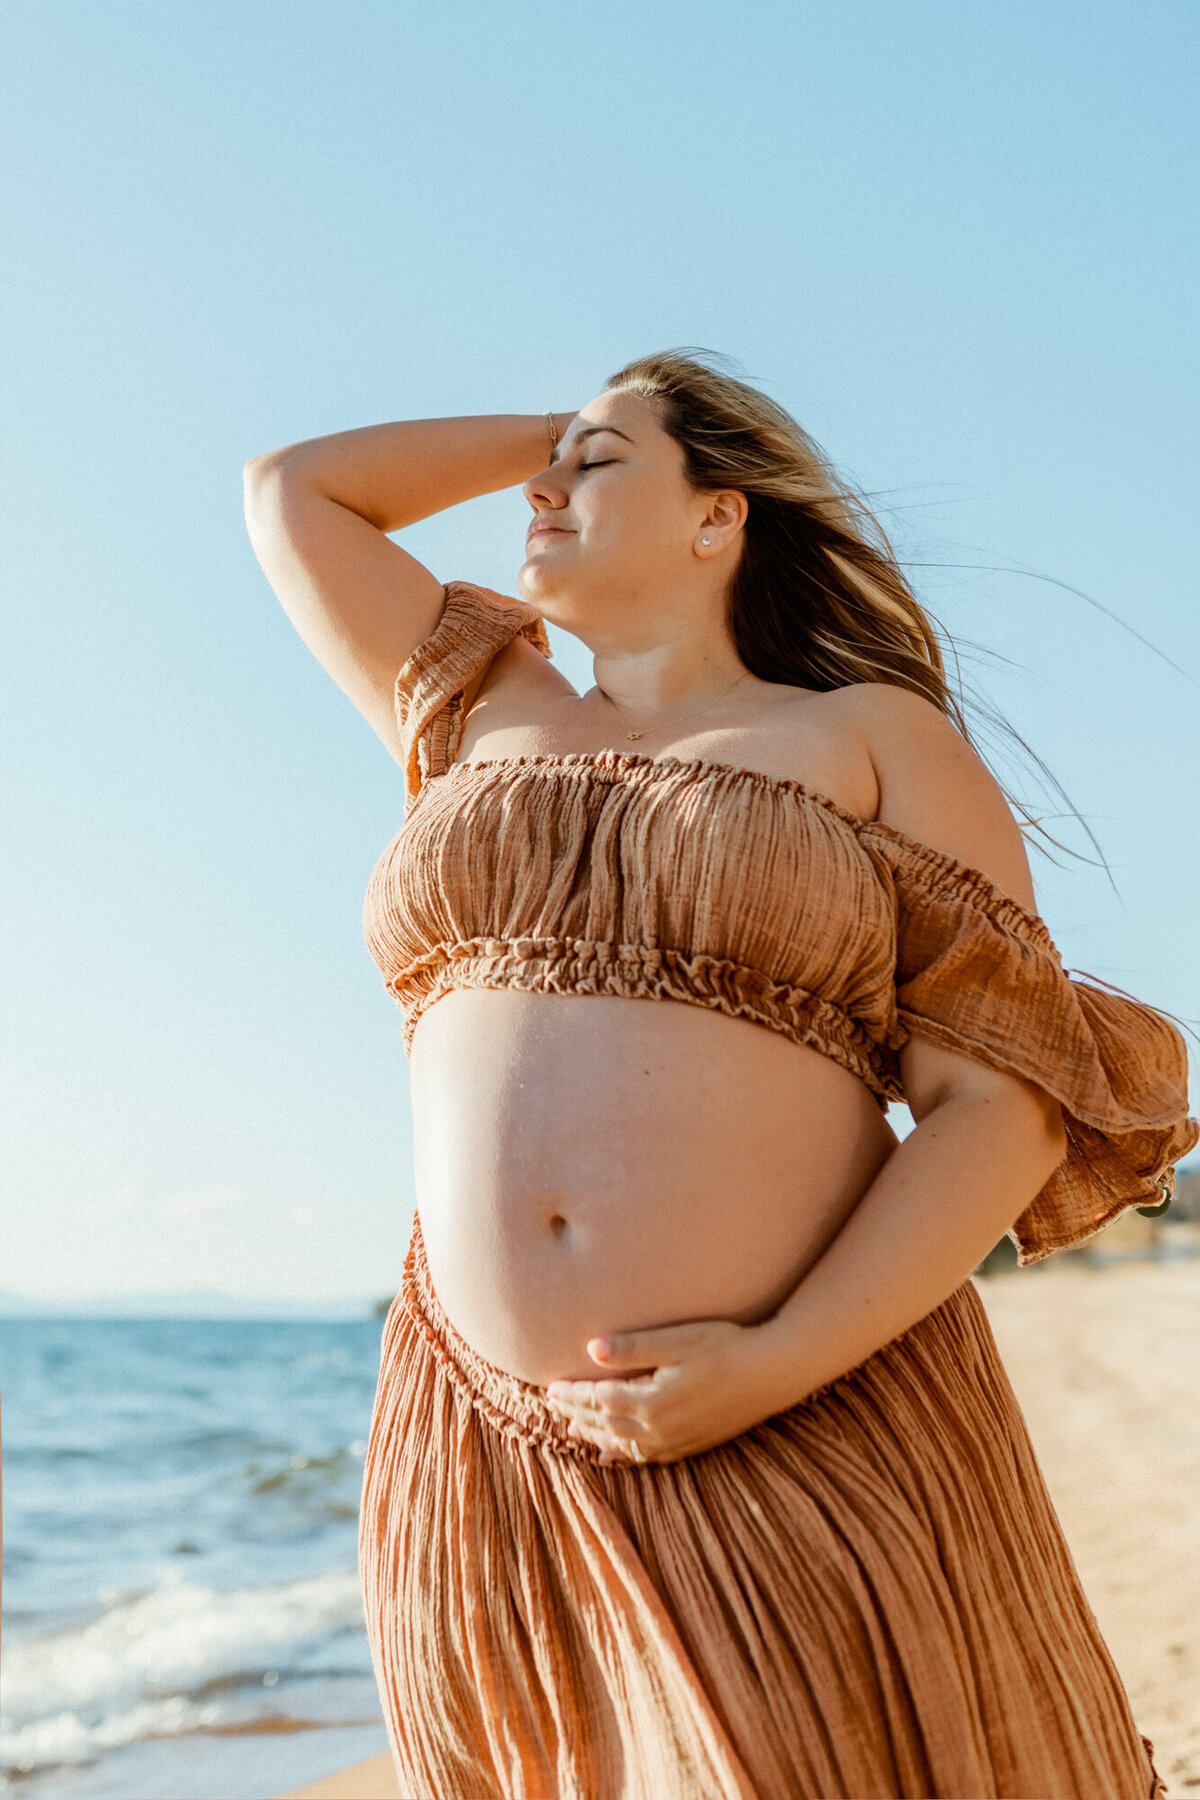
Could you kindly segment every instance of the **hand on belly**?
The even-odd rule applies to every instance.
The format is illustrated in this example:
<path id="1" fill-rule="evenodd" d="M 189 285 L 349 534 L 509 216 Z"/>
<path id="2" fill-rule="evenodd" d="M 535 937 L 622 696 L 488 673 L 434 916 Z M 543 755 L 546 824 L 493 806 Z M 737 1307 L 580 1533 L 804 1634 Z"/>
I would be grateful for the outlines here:
<path id="1" fill-rule="evenodd" d="M 547 1398 L 553 1410 L 569 1422 L 569 1435 L 599 1447 L 602 1461 L 670 1462 L 702 1452 L 739 1435 L 792 1402 L 777 1389 L 777 1368 L 761 1347 L 759 1327 L 711 1318 L 648 1331 L 615 1334 L 590 1341 L 588 1350 L 607 1375 L 575 1382 L 558 1380 L 548 1385 Z"/>

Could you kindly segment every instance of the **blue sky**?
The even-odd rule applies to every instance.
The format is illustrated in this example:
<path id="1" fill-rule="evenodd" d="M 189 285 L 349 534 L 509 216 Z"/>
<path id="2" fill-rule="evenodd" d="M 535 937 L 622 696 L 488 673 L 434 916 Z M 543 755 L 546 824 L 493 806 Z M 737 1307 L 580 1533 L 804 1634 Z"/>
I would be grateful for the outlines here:
<path id="1" fill-rule="evenodd" d="M 365 881 L 402 817 L 401 772 L 294 633 L 255 563 L 240 513 L 243 461 L 275 445 L 385 418 L 578 407 L 633 353 L 687 343 L 720 349 L 784 403 L 879 503 L 924 597 L 952 632 L 987 649 L 966 666 L 1057 775 L 1100 839 L 1114 873 L 1033 859 L 1041 906 L 1068 962 L 1200 1020 L 1195 831 L 1200 665 L 1197 605 L 1196 55 L 1200 15 L 1192 4 L 710 4 L 244 4 L 236 8 L 9 1 L 0 30 L 9 91 L 0 118 L 6 196 L 2 232 L 4 669 L 6 1168 L 0 1286 L 53 1301 L 206 1288 L 327 1303 L 394 1290 L 411 1218 L 411 1139 L 400 1021 L 360 937 Z M 516 491 L 474 502 L 401 535 L 435 572 L 513 591 L 527 509 Z M 591 685 L 590 657 L 552 628 L 555 653 L 577 686 Z M 1084 589 L 1178 665 L 1058 585 Z"/>

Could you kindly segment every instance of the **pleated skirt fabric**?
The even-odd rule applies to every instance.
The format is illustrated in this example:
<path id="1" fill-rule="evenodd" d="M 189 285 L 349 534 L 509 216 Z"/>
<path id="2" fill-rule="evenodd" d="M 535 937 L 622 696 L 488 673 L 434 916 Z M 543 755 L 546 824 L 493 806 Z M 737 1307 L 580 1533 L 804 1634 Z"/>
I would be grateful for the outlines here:
<path id="1" fill-rule="evenodd" d="M 975 1286 L 969 1281 L 916 1325 L 838 1381 L 733 1440 L 678 1463 L 600 1466 L 594 1447 L 569 1439 L 542 1393 L 475 1355 L 440 1310 L 415 1218 L 402 1288 L 387 1318 L 364 1483 L 359 1547 L 369 1638 L 402 1794 L 409 1800 L 1149 1800 L 1167 1794 L 1081 1587 Z"/>

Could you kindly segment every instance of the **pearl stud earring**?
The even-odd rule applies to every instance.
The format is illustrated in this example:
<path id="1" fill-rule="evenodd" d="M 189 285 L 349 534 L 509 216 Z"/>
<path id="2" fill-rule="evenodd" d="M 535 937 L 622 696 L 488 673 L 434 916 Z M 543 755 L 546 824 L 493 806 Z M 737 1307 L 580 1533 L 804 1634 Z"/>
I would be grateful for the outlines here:
<path id="1" fill-rule="evenodd" d="M 706 537 L 702 539 L 703 544 L 707 545 L 711 542 L 710 538 Z"/>

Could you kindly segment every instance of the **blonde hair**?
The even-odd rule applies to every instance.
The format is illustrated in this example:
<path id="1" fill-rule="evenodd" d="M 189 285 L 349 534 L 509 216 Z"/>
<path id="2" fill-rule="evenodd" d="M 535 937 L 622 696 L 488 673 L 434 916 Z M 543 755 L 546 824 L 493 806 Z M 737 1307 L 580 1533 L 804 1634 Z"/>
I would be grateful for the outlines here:
<path id="1" fill-rule="evenodd" d="M 636 358 L 607 379 L 604 391 L 627 391 L 658 403 L 661 426 L 683 448 L 687 480 L 698 490 L 736 487 L 749 501 L 742 554 L 729 588 L 728 618 L 738 656 L 762 680 L 825 690 L 862 682 L 890 683 L 922 695 L 950 717 L 968 743 L 981 754 L 965 717 L 957 651 L 915 596 L 883 528 L 863 497 L 841 478 L 819 446 L 787 411 L 767 395 L 717 366 L 727 360 L 708 350 L 675 349 Z M 1095 844 L 1095 839 L 1044 764 L 999 714 L 980 706 L 985 718 L 1030 756 Z M 1063 849 L 1018 797 L 999 783 L 1025 828 Z M 942 638 L 954 659 L 957 694 L 948 680 Z"/>

